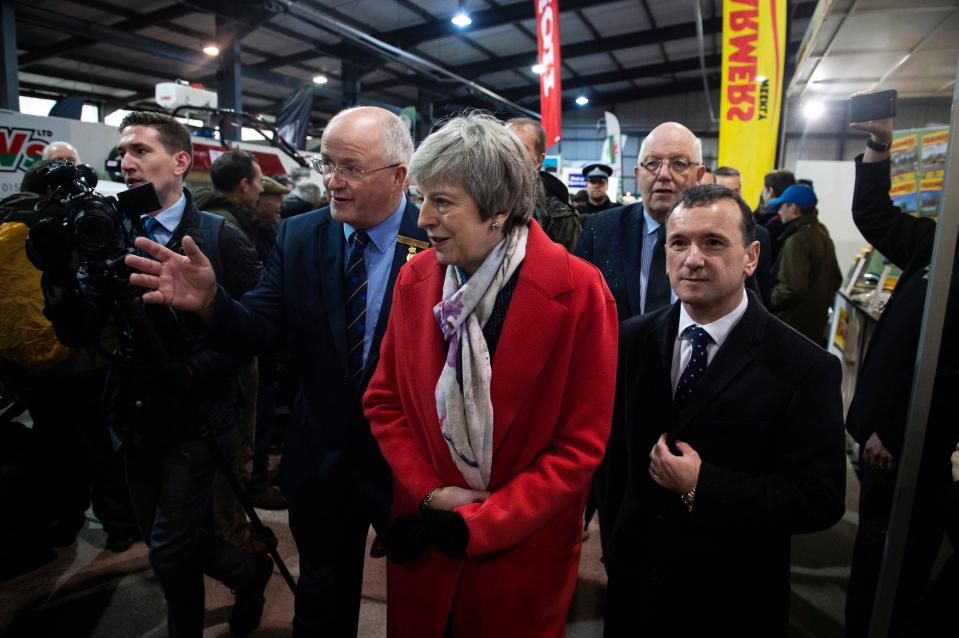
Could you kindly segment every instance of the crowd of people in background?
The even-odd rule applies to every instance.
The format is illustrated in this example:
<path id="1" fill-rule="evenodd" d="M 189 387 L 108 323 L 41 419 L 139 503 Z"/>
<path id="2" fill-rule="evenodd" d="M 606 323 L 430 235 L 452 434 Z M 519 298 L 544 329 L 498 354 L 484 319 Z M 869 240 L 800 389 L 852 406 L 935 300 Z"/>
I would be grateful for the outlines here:
<path id="1" fill-rule="evenodd" d="M 328 122 L 312 167 L 266 176 L 252 153 L 233 148 L 216 158 L 206 179 L 189 183 L 193 152 L 188 129 L 166 114 L 132 113 L 120 125 L 117 149 L 126 186 L 153 183 L 161 208 L 130 222 L 136 249 L 124 259 L 142 306 L 105 291 L 78 256 L 59 201 L 37 175 L 57 159 L 79 164 L 81 154 L 67 142 L 52 143 L 24 177 L 21 192 L 2 201 L 3 224 L 23 224 L 15 257 L 34 266 L 17 289 L 49 345 L 43 360 L 4 353 L 3 375 L 33 419 L 33 432 L 3 423 L 4 465 L 21 469 L 2 488 L 17 552 L 0 549 L 7 578 L 51 560 L 51 548 L 73 544 L 91 502 L 114 553 L 142 540 L 165 593 L 170 635 L 202 635 L 205 573 L 236 592 L 230 631 L 244 636 L 258 627 L 274 563 L 216 459 L 221 455 L 258 509 L 286 510 L 300 560 L 292 635 L 356 635 L 368 529 L 377 534 L 370 557 L 388 557 L 388 623 L 390 636 L 559 635 L 574 591 L 585 527 L 598 511 L 608 587 L 605 636 L 645 631 L 691 635 L 725 630 L 762 637 L 787 635 L 790 536 L 830 528 L 845 512 L 845 430 L 861 444 L 859 525 L 846 613 L 849 638 L 866 636 L 900 457 L 934 235 L 934 222 L 904 215 L 888 200 L 892 120 L 855 125 L 871 135 L 857 168 L 852 218 L 865 237 L 904 273 L 877 326 L 848 415 L 843 415 L 840 362 L 826 351 L 828 319 L 844 276 L 813 185 L 782 169 L 767 173 L 758 208 L 748 206 L 736 166 L 707 167 L 699 138 L 681 123 L 662 122 L 642 141 L 634 168 L 638 199 L 624 205 L 610 198 L 611 167 L 598 162 L 582 167 L 587 189 L 574 193 L 544 166 L 545 134 L 538 121 L 521 117 L 504 123 L 480 112 L 452 118 L 414 148 L 403 121 L 384 109 L 356 106 Z M 896 614 L 897 631 L 935 632 L 954 621 L 948 601 L 959 589 L 954 560 L 929 597 L 924 594 L 944 529 L 956 534 L 957 429 L 946 400 L 955 390 L 958 341 L 946 329 Z M 946 322 L 955 321 L 952 293 Z"/>

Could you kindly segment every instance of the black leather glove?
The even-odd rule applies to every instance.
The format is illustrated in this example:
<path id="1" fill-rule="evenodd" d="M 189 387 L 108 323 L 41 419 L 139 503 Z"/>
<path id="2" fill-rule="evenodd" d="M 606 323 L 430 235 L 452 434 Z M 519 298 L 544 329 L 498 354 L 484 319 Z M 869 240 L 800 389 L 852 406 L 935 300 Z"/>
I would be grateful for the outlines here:
<path id="1" fill-rule="evenodd" d="M 418 514 L 411 514 L 399 517 L 390 522 L 381 538 L 386 548 L 388 558 L 399 565 L 411 562 L 419 557 L 426 550 L 428 543 L 424 518 Z"/>
<path id="2" fill-rule="evenodd" d="M 74 245 L 73 239 L 69 228 L 61 217 L 53 216 L 42 219 L 31 227 L 26 239 L 26 253 L 28 258 L 37 269 L 45 272 L 60 275 L 66 271 L 71 271 L 71 264 Z"/>
<path id="3" fill-rule="evenodd" d="M 462 558 L 465 554 L 469 539 L 469 530 L 462 516 L 455 512 L 426 509 L 422 516 L 428 540 L 437 550 L 453 558 Z"/>

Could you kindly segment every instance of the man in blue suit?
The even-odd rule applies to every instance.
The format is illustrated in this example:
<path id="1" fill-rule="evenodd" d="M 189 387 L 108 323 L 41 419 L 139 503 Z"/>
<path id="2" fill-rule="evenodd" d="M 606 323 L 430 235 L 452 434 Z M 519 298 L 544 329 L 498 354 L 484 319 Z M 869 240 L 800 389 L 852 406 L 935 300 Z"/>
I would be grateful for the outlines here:
<path id="1" fill-rule="evenodd" d="M 235 302 L 217 284 L 206 259 L 191 240 L 184 239 L 185 258 L 145 241 L 140 246 L 158 261 L 129 257 L 128 264 L 144 273 L 131 276 L 131 282 L 152 289 L 143 300 L 197 312 L 207 320 L 209 339 L 217 348 L 255 353 L 272 351 L 287 343 L 302 384 L 281 470 L 281 484 L 289 502 L 290 525 L 300 556 L 300 575 L 295 605 L 294 636 L 354 636 L 357 628 L 366 537 L 370 524 L 382 530 L 388 521 L 391 502 L 391 475 L 361 411 L 361 397 L 378 361 L 380 341 L 387 323 L 396 275 L 409 256 L 428 245 L 416 225 L 419 210 L 405 199 L 404 189 L 413 142 L 400 118 L 378 107 L 358 107 L 338 113 L 325 127 L 315 168 L 323 174 L 331 206 L 285 220 L 258 286 Z"/>
<path id="2" fill-rule="evenodd" d="M 664 220 L 683 190 L 698 183 L 704 171 L 701 141 L 686 127 L 673 121 L 655 127 L 641 144 L 637 165 L 634 170 L 642 201 L 637 203 L 608 210 L 587 217 L 575 254 L 593 263 L 601 270 L 616 301 L 620 321 L 670 305 L 674 299 L 666 274 L 664 242 Z"/>

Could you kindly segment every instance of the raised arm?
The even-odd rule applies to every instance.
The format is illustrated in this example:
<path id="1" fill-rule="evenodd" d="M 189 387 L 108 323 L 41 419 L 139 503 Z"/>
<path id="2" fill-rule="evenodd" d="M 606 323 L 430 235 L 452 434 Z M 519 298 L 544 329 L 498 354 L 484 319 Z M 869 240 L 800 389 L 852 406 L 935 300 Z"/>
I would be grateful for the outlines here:
<path id="1" fill-rule="evenodd" d="M 935 222 L 927 218 L 918 218 L 902 212 L 890 199 L 891 171 L 890 155 L 888 151 L 878 151 L 867 147 L 862 157 L 856 160 L 856 176 L 852 208 L 853 221 L 864 237 L 884 256 L 903 269 L 924 250 L 930 257 L 935 234 Z M 851 123 L 850 127 L 869 132 L 874 143 L 892 143 L 893 119 L 885 119 L 869 122 Z"/>

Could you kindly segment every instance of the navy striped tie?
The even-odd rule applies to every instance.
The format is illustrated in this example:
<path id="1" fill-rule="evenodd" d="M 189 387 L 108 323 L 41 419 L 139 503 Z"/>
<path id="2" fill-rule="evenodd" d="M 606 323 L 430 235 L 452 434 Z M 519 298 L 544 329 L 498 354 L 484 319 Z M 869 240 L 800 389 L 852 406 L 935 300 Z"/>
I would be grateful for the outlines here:
<path id="1" fill-rule="evenodd" d="M 350 238 L 350 251 L 348 257 L 345 286 L 347 318 L 347 339 L 349 372 L 352 385 L 356 388 L 360 386 L 364 364 L 364 346 L 366 327 L 367 289 L 367 275 L 364 258 L 364 250 L 370 239 L 365 231 L 357 230 Z"/>

